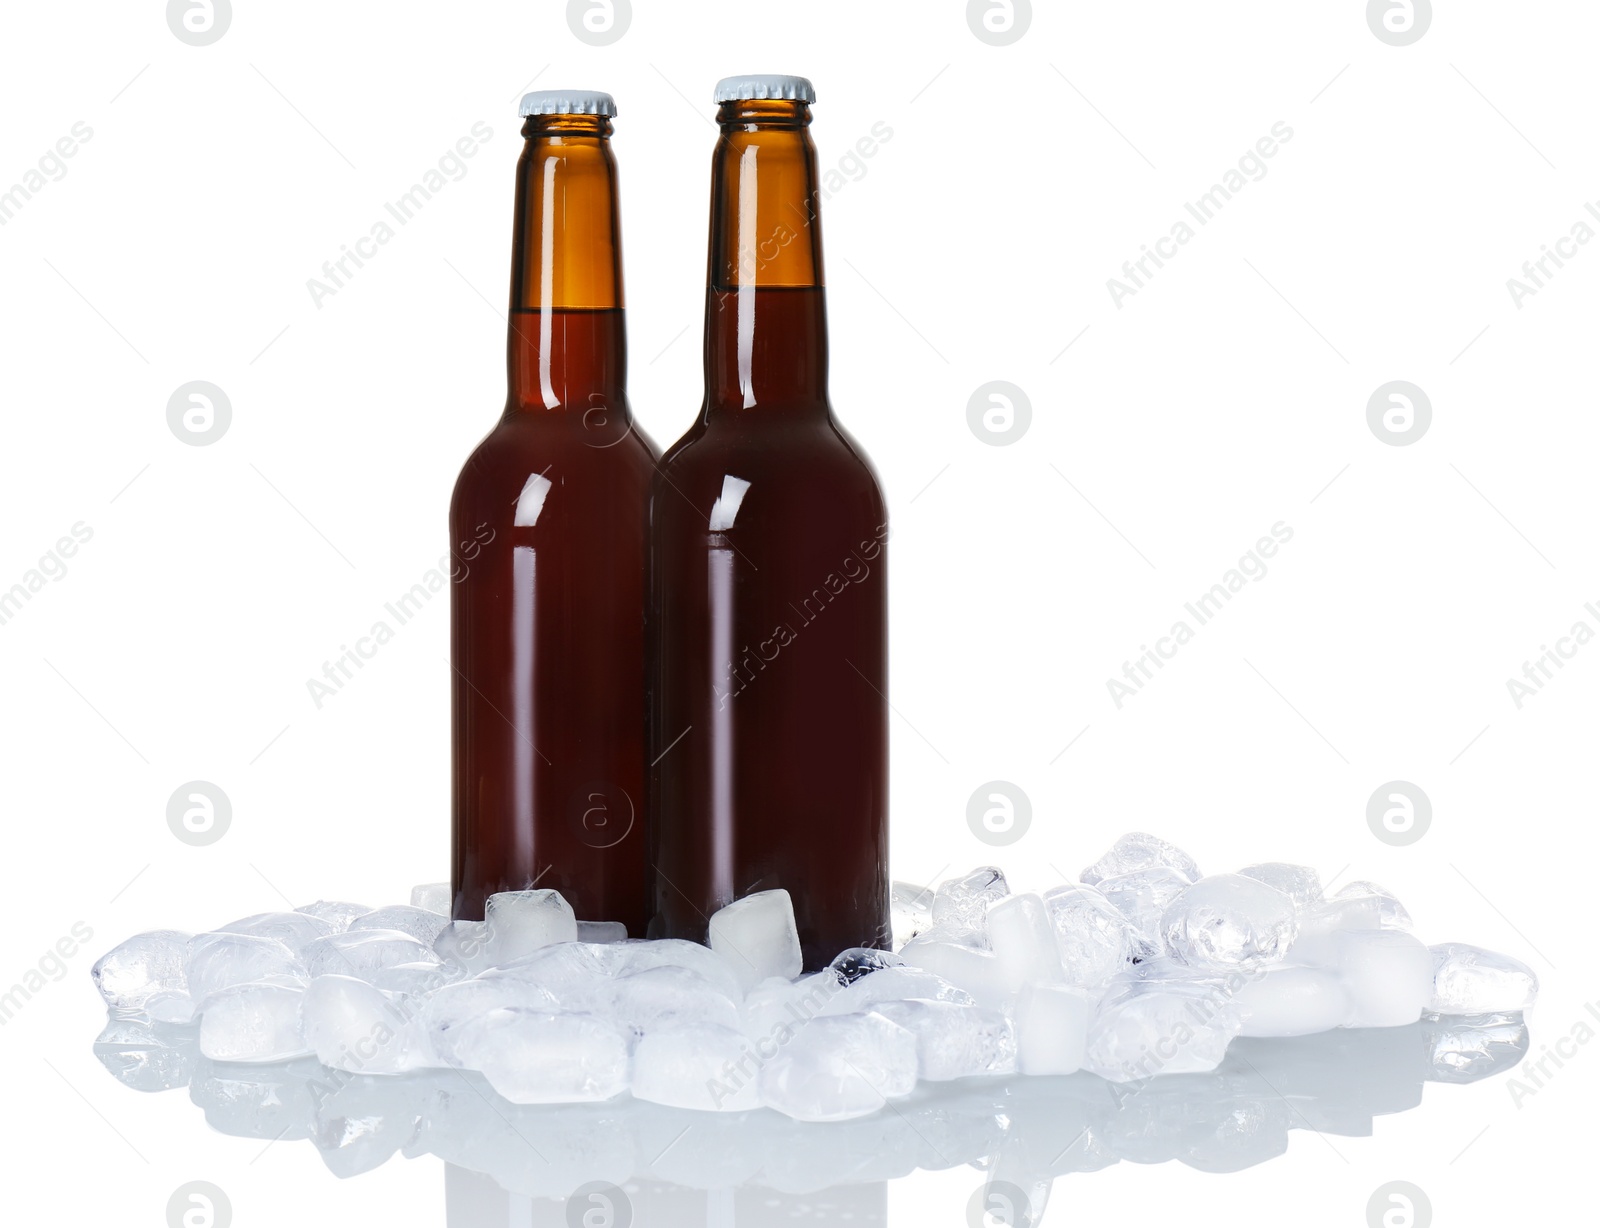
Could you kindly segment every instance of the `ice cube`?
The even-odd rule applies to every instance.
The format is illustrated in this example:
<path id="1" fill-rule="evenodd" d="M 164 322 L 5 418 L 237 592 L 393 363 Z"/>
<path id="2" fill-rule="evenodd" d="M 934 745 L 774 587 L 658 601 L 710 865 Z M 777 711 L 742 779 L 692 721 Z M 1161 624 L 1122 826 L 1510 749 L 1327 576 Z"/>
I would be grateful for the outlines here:
<path id="1" fill-rule="evenodd" d="M 445 967 L 438 963 L 402 963 L 378 969 L 371 975 L 371 983 L 388 993 L 415 997 L 424 996 L 447 984 L 451 979 Z"/>
<path id="2" fill-rule="evenodd" d="M 933 926 L 932 907 L 935 893 L 926 887 L 910 883 L 894 881 L 891 888 L 891 927 L 894 946 L 898 948 L 911 938 Z"/>
<path id="3" fill-rule="evenodd" d="M 143 1010 L 154 998 L 188 998 L 186 971 L 191 934 L 172 930 L 158 930 L 138 934 L 118 945 L 101 957 L 91 968 L 92 980 L 109 1008 L 121 1011 Z"/>
<path id="4" fill-rule="evenodd" d="M 1017 1041 L 1013 1026 L 1002 1012 L 952 1001 L 907 1000 L 881 1003 L 872 1009 L 913 1034 L 917 1043 L 919 1078 L 930 1081 L 945 1081 L 971 1076 L 1013 1073 L 1017 1065 Z"/>
<path id="5" fill-rule="evenodd" d="M 586 999 L 598 985 L 614 974 L 613 947 L 572 942 L 554 944 L 539 949 L 525 957 L 490 969 L 479 976 L 484 979 L 503 978 L 520 980 L 547 990 L 561 1001 Z"/>
<path id="6" fill-rule="evenodd" d="M 679 1025 L 714 1024 L 737 1030 L 741 1023 L 740 1005 L 719 992 L 703 977 L 687 968 L 663 966 L 597 982 L 585 993 L 563 993 L 559 998 L 563 1010 L 593 1014 L 636 1036 Z"/>
<path id="7" fill-rule="evenodd" d="M 1189 855 L 1167 841 L 1144 832 L 1131 832 L 1120 837 L 1102 858 L 1081 873 L 1080 882 L 1093 886 L 1107 879 L 1159 868 L 1169 869 L 1181 875 L 1186 882 L 1195 882 L 1201 875 L 1194 860 Z"/>
<path id="8" fill-rule="evenodd" d="M 1295 1037 L 1313 1034 L 1341 1026 L 1350 1013 L 1350 1005 L 1344 986 L 1336 974 L 1325 969 L 1285 966 L 1247 975 L 1244 983 L 1234 990 L 1233 999 L 1240 1011 L 1243 1026 L 1242 1035 L 1249 1037 Z"/>
<path id="9" fill-rule="evenodd" d="M 829 965 L 839 976 L 842 982 L 847 985 L 878 971 L 904 966 L 904 960 L 890 952 L 871 948 L 856 947 L 845 950 L 833 959 Z"/>
<path id="10" fill-rule="evenodd" d="M 232 986 L 252 982 L 277 980 L 304 984 L 308 971 L 299 957 L 278 939 L 252 935 L 205 933 L 190 940 L 187 973 L 189 994 L 201 1011 L 210 996 Z"/>
<path id="11" fill-rule="evenodd" d="M 274 911 L 255 914 L 220 927 L 214 932 L 253 935 L 277 939 L 293 952 L 299 955 L 310 942 L 336 932 L 336 928 L 331 921 L 301 912 Z"/>
<path id="12" fill-rule="evenodd" d="M 990 907 L 1011 893 L 1004 873 L 997 867 L 987 866 L 978 868 L 958 878 L 947 880 L 939 885 L 932 903 L 931 914 L 933 925 L 946 932 L 961 935 L 983 935 L 985 931 L 985 916 Z"/>
<path id="13" fill-rule="evenodd" d="M 501 1008 L 462 1026 L 455 1052 L 464 1065 L 481 1072 L 497 1093 L 514 1104 L 548 1104 L 606 1100 L 627 1090 L 629 1082 L 629 1042 L 623 1032 L 613 1024 L 586 1015 L 555 1015 L 518 1008 Z"/>
<path id="14" fill-rule="evenodd" d="M 362 1074 L 399 1074 L 434 1064 L 419 1017 L 406 1005 L 363 980 L 344 975 L 326 974 L 315 977 L 306 988 L 300 1009 L 304 1040 L 324 1066 Z"/>
<path id="15" fill-rule="evenodd" d="M 334 926 L 334 932 L 343 932 L 355 918 L 371 911 L 371 906 L 341 901 L 319 900 L 312 904 L 297 908 L 295 911 L 325 920 Z"/>
<path id="16" fill-rule="evenodd" d="M 577 941 L 577 924 L 572 908 L 557 891 L 544 889 L 494 893 L 485 901 L 485 923 L 488 933 L 488 954 L 492 965 L 506 964 L 548 945 Z"/>
<path id="17" fill-rule="evenodd" d="M 1018 995 L 1014 1009 L 1018 1071 L 1028 1075 L 1066 1075 L 1079 1070 L 1084 1064 L 1089 1022 L 1092 1011 L 1089 997 L 1083 990 L 1065 985 L 1037 984 L 1025 986 Z"/>
<path id="18" fill-rule="evenodd" d="M 1053 888 L 1042 896 L 1054 931 L 1065 979 L 1068 983 L 1086 987 L 1098 987 L 1111 979 L 1131 958 L 1135 937 L 1127 918 L 1095 887 L 1070 884 Z"/>
<path id="19" fill-rule="evenodd" d="M 767 978 L 750 990 L 743 1001 L 744 1031 L 749 1037 L 759 1040 L 785 1040 L 797 1028 L 825 1012 L 829 1003 L 842 993 L 844 987 L 836 972 L 830 968 L 795 981 L 782 977 Z"/>
<path id="20" fill-rule="evenodd" d="M 602 949 L 590 948 L 606 962 L 613 975 L 623 975 L 659 967 L 678 967 L 687 968 L 701 975 L 721 993 L 737 1001 L 742 996 L 743 988 L 739 973 L 732 963 L 721 954 L 699 943 L 680 939 L 662 939 L 650 941 L 630 941 L 607 945 Z"/>
<path id="21" fill-rule="evenodd" d="M 628 939 L 627 927 L 622 923 L 606 921 L 597 922 L 579 920 L 577 924 L 577 941 L 603 945 L 623 942 Z"/>
<path id="22" fill-rule="evenodd" d="M 1319 875 L 1314 868 L 1290 863 L 1270 862 L 1250 865 L 1238 871 L 1241 876 L 1259 881 L 1282 891 L 1292 899 L 1299 910 L 1320 903 L 1323 898 L 1323 891 Z"/>
<path id="23" fill-rule="evenodd" d="M 1525 1011 L 1534 1005 L 1538 995 L 1539 983 L 1536 975 L 1528 965 L 1509 956 L 1464 943 L 1445 943 L 1428 948 L 1433 961 L 1433 986 L 1426 1010 L 1439 1015 L 1480 1015 L 1492 1013 Z"/>
<path id="24" fill-rule="evenodd" d="M 1382 928 L 1384 905 L 1378 897 L 1363 895 L 1350 897 L 1329 899 L 1302 910 L 1298 917 L 1298 938 L 1308 940 L 1321 936 L 1357 930 L 1377 930 Z"/>
<path id="25" fill-rule="evenodd" d="M 458 921 L 448 923 L 435 939 L 432 949 L 435 956 L 448 966 L 470 974 L 480 973 L 491 966 L 492 954 L 489 928 L 484 922 Z"/>
<path id="26" fill-rule="evenodd" d="M 553 1014 L 559 1006 L 553 994 L 532 982 L 502 975 L 491 974 L 443 986 L 422 1000 L 417 1008 L 420 1026 L 426 1038 L 426 1049 L 448 1065 L 460 1065 L 457 1044 L 466 1026 L 498 1009 L 517 1007 Z"/>
<path id="27" fill-rule="evenodd" d="M 1179 871 L 1165 866 L 1156 866 L 1102 879 L 1097 886 L 1108 902 L 1120 912 L 1129 925 L 1131 937 L 1130 957 L 1144 959 L 1155 957 L 1165 951 L 1161 920 L 1167 906 L 1190 885 L 1191 880 Z"/>
<path id="28" fill-rule="evenodd" d="M 677 1026 L 648 1033 L 638 1042 L 633 1059 L 632 1090 L 636 1099 L 677 1108 L 706 1111 L 739 1112 L 759 1108 L 759 1059 L 748 1039 L 739 1030 L 710 1023 Z"/>
<path id="29" fill-rule="evenodd" d="M 378 909 L 354 919 L 348 928 L 349 933 L 371 930 L 392 930 L 406 934 L 431 949 L 439 933 L 450 923 L 448 917 L 415 906 L 396 905 Z"/>
<path id="30" fill-rule="evenodd" d="M 709 923 L 709 946 L 732 965 L 745 991 L 770 976 L 799 977 L 803 963 L 791 898 L 785 889 L 776 889 L 752 893 L 714 912 Z"/>
<path id="31" fill-rule="evenodd" d="M 1402 903 L 1391 893 L 1377 884 L 1367 881 L 1355 881 L 1340 889 L 1333 897 L 1334 901 L 1359 901 L 1365 904 L 1369 902 L 1377 909 L 1379 928 L 1395 929 L 1409 932 L 1412 928 L 1412 919 Z"/>
<path id="32" fill-rule="evenodd" d="M 986 916 L 990 948 L 1001 966 L 1002 974 L 1015 989 L 1027 984 L 1054 984 L 1063 982 L 1063 969 L 1053 927 L 1043 899 L 1035 893 L 1024 893 L 1006 897 L 993 905 Z"/>
<path id="33" fill-rule="evenodd" d="M 177 1024 L 186 1024 L 192 1022 L 198 1009 L 197 1005 L 187 992 L 165 992 L 151 995 L 140 1013 L 154 1022 Z"/>
<path id="34" fill-rule="evenodd" d="M 1106 988 L 1106 993 L 1121 993 L 1130 986 L 1147 986 L 1151 982 L 1176 981 L 1191 985 L 1217 986 L 1228 992 L 1231 978 L 1235 986 L 1243 977 L 1235 970 L 1220 970 L 1193 966 L 1175 956 L 1163 955 L 1131 965 L 1122 971 Z"/>
<path id="35" fill-rule="evenodd" d="M 273 1062 L 286 1060 L 312 1052 L 301 1033 L 300 1014 L 304 989 L 297 985 L 248 983 L 221 990 L 207 1000 L 199 1031 L 200 1053 L 214 1060 L 240 1062 Z"/>
<path id="36" fill-rule="evenodd" d="M 1298 931 L 1294 901 L 1284 892 L 1258 880 L 1230 873 L 1203 878 L 1185 889 L 1163 912 L 1162 929 L 1167 950 L 1194 966 L 1219 968 L 1246 967 L 1281 959 Z"/>
<path id="37" fill-rule="evenodd" d="M 452 911 L 452 892 L 450 882 L 417 885 L 411 890 L 410 905 L 449 917 Z"/>
<path id="38" fill-rule="evenodd" d="M 761 1068 L 760 1083 L 762 1103 L 797 1120 L 819 1122 L 843 1120 L 876 1112 L 889 1100 L 909 1094 L 916 1084 L 918 1058 L 916 1040 L 912 1033 L 879 1014 L 870 1014 L 816 1018 L 803 1027 Z"/>
<path id="39" fill-rule="evenodd" d="M 967 942 L 946 940 L 937 928 L 905 944 L 900 953 L 908 966 L 926 970 L 971 995 L 978 1004 L 1002 1009 L 1016 988 L 1006 967 L 991 951 Z"/>
<path id="40" fill-rule="evenodd" d="M 948 1002 L 970 1006 L 976 1004 L 973 996 L 926 969 L 905 966 L 887 968 L 869 977 L 859 979 L 847 985 L 824 1005 L 818 1013 L 827 1015 L 859 1013 L 889 1002 L 923 999 Z"/>
<path id="41" fill-rule="evenodd" d="M 402 964 L 435 962 L 437 958 L 429 947 L 408 934 L 393 930 L 372 929 L 351 930 L 316 940 L 305 951 L 306 967 L 312 977 L 329 974 L 369 979 L 383 969 Z"/>
<path id="42" fill-rule="evenodd" d="M 1229 1042 L 1242 1031 L 1239 1008 L 1215 985 L 1161 979 L 1123 988 L 1104 999 L 1090 1025 L 1085 1060 L 1086 1068 L 1113 1082 L 1130 1082 L 1159 1074 L 1204 1073 L 1215 1069 L 1224 1058 Z"/>
<path id="43" fill-rule="evenodd" d="M 1396 930 L 1349 930 L 1297 941 L 1290 957 L 1296 963 L 1337 972 L 1349 998 L 1350 1010 L 1344 1026 L 1360 1028 L 1400 1026 L 1417 1022 L 1428 1003 L 1433 984 L 1433 959 L 1427 948 L 1410 935 Z"/>

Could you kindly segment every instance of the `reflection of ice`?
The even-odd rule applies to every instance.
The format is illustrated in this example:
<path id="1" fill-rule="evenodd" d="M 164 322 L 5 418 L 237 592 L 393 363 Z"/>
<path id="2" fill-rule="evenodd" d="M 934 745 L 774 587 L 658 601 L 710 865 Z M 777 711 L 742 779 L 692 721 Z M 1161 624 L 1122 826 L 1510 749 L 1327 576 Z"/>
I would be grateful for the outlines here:
<path id="1" fill-rule="evenodd" d="M 1468 1018 L 1435 1018 L 1425 1024 L 1425 1034 L 1434 1050 L 1431 1058 L 1435 1081 L 1468 1083 L 1509 1070 L 1520 1062 L 1528 1047 L 1527 1029 L 1519 1012 Z"/>
<path id="2" fill-rule="evenodd" d="M 573 1223 L 616 1226 L 630 1223 L 640 1228 L 785 1228 L 808 1224 L 876 1228 L 889 1224 L 887 1184 L 883 1182 L 839 1186 L 799 1196 L 750 1184 L 736 1189 L 699 1190 L 649 1181 L 628 1184 L 629 1211 L 622 1213 L 599 1202 L 522 1196 L 505 1190 L 488 1177 L 453 1165 L 446 1165 L 447 1228 L 569 1228 Z"/>
<path id="3" fill-rule="evenodd" d="M 343 1178 L 375 1168 L 396 1154 L 437 1156 L 449 1163 L 464 1204 L 531 1207 L 534 1200 L 564 1198 L 588 1182 L 602 1182 L 632 1190 L 636 1223 L 642 1196 L 700 1210 L 682 1223 L 716 1223 L 707 1209 L 758 1186 L 782 1203 L 785 1196 L 864 1189 L 863 1223 L 882 1202 L 881 1183 L 914 1171 L 972 1164 L 1027 1195 L 1037 1215 L 1055 1177 L 1126 1162 L 1176 1161 L 1207 1172 L 1237 1171 L 1283 1154 L 1292 1128 L 1353 1137 L 1371 1134 L 1373 1118 L 1417 1107 L 1425 1082 L 1469 1082 L 1508 1070 L 1528 1051 L 1528 1033 L 1519 1015 L 1444 1019 L 1385 1029 L 1339 1030 L 1296 1039 L 1239 1039 L 1217 1071 L 1117 1085 L 1093 1076 L 983 1078 L 919 1086 L 911 1096 L 870 1117 L 828 1124 L 801 1123 L 768 1110 L 721 1115 L 671 1109 L 622 1097 L 598 1104 L 518 1106 L 503 1101 L 479 1075 L 434 1069 L 400 1077 L 360 1076 L 329 1070 L 310 1058 L 267 1066 L 217 1063 L 199 1056 L 193 1027 L 112 1021 L 95 1046 L 101 1060 L 118 1080 L 144 1092 L 184 1085 L 213 1128 L 233 1136 L 310 1141 L 333 1173 Z M 452 1228 L 490 1223 L 452 1214 Z M 679 1223 L 652 1205 L 653 1223 Z"/>
<path id="4" fill-rule="evenodd" d="M 95 1042 L 95 1055 L 119 1081 L 139 1091 L 160 1091 L 189 1085 L 199 1056 L 197 1028 L 123 1021 L 112 1019 Z"/>

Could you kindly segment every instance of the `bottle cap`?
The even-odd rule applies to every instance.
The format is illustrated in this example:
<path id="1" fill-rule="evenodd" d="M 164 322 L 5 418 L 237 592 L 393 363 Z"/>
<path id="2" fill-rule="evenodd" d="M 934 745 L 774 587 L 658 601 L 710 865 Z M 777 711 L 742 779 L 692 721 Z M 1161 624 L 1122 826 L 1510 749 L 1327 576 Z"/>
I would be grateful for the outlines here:
<path id="1" fill-rule="evenodd" d="M 617 107 L 611 95 L 602 92 L 565 90 L 543 90 L 524 94 L 518 113 L 522 118 L 537 115 L 594 115 L 612 117 L 617 115 Z"/>
<path id="2" fill-rule="evenodd" d="M 799 76 L 759 74 L 728 77 L 718 82 L 714 92 L 713 101 L 719 104 L 737 100 L 796 100 L 811 104 L 816 102 L 815 91 L 809 79 Z"/>

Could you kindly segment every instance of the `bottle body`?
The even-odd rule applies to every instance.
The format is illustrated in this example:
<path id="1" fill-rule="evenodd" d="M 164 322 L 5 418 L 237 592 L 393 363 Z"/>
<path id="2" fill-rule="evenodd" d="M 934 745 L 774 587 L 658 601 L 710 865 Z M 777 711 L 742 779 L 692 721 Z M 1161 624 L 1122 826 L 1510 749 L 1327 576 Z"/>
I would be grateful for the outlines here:
<path id="1" fill-rule="evenodd" d="M 615 224 L 615 168 L 596 117 L 530 119 L 521 163 L 508 348 L 511 393 L 501 419 L 468 459 L 456 484 L 449 517 L 455 572 L 452 597 L 453 813 L 453 916 L 480 920 L 488 894 L 537 886 L 561 891 L 580 919 L 622 921 L 634 937 L 644 936 L 649 898 L 646 844 L 646 651 L 644 621 L 648 494 L 657 450 L 633 424 L 625 393 L 625 336 Z M 564 217 L 591 226 L 608 215 L 611 238 L 563 227 Z"/>
<path id="2" fill-rule="evenodd" d="M 559 890 L 582 919 L 622 921 L 636 938 L 644 935 L 648 894 L 645 847 L 645 639 L 646 504 L 655 461 L 649 443 L 635 430 L 608 448 L 595 447 L 564 422 L 507 414 L 473 453 L 456 484 L 450 516 L 456 578 L 452 595 L 453 781 L 455 917 L 480 920 L 488 894 L 536 886 Z"/>
<path id="3" fill-rule="evenodd" d="M 707 296 L 707 396 L 698 422 L 663 458 L 652 492 L 652 854 L 656 873 L 653 936 L 704 939 L 712 911 L 753 891 L 785 887 L 793 900 L 806 969 L 821 967 L 848 946 L 888 946 L 887 515 L 877 476 L 864 453 L 836 422 L 827 400 L 825 308 L 815 218 L 783 237 L 757 208 L 737 209 L 765 190 L 764 208 L 792 217 L 791 204 L 813 205 L 814 155 L 802 124 L 783 126 L 769 142 L 764 108 L 752 105 L 760 118 L 744 134 L 726 122 L 714 166 L 711 284 Z M 772 241 L 764 263 L 756 235 Z"/>

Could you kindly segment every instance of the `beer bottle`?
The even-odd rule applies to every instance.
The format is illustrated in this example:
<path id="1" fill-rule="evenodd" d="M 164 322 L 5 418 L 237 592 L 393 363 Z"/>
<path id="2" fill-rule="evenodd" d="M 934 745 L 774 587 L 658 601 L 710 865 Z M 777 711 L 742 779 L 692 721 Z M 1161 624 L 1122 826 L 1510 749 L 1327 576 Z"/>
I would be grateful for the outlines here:
<path id="1" fill-rule="evenodd" d="M 886 509 L 874 468 L 830 409 L 817 158 L 809 127 L 814 90 L 803 77 L 754 76 L 725 79 L 716 88 L 720 134 L 713 157 L 709 265 L 704 344 L 705 395 L 698 419 L 663 458 L 652 491 L 652 854 L 656 880 L 653 936 L 704 939 L 712 911 L 753 891 L 785 887 L 793 899 L 806 969 L 823 966 L 845 947 L 888 945 Z"/>
<path id="2" fill-rule="evenodd" d="M 644 625 L 648 489 L 658 450 L 633 422 L 625 392 L 626 356 L 616 164 L 609 142 L 616 105 L 607 94 L 540 90 L 522 99 L 525 144 L 518 164 L 508 340 L 508 400 L 499 421 L 466 461 L 451 505 L 453 720 L 453 916 L 480 920 L 489 893 L 534 887 L 558 889 L 582 919 L 620 921 L 642 938 L 649 912 L 645 802 L 646 659 Z"/>

